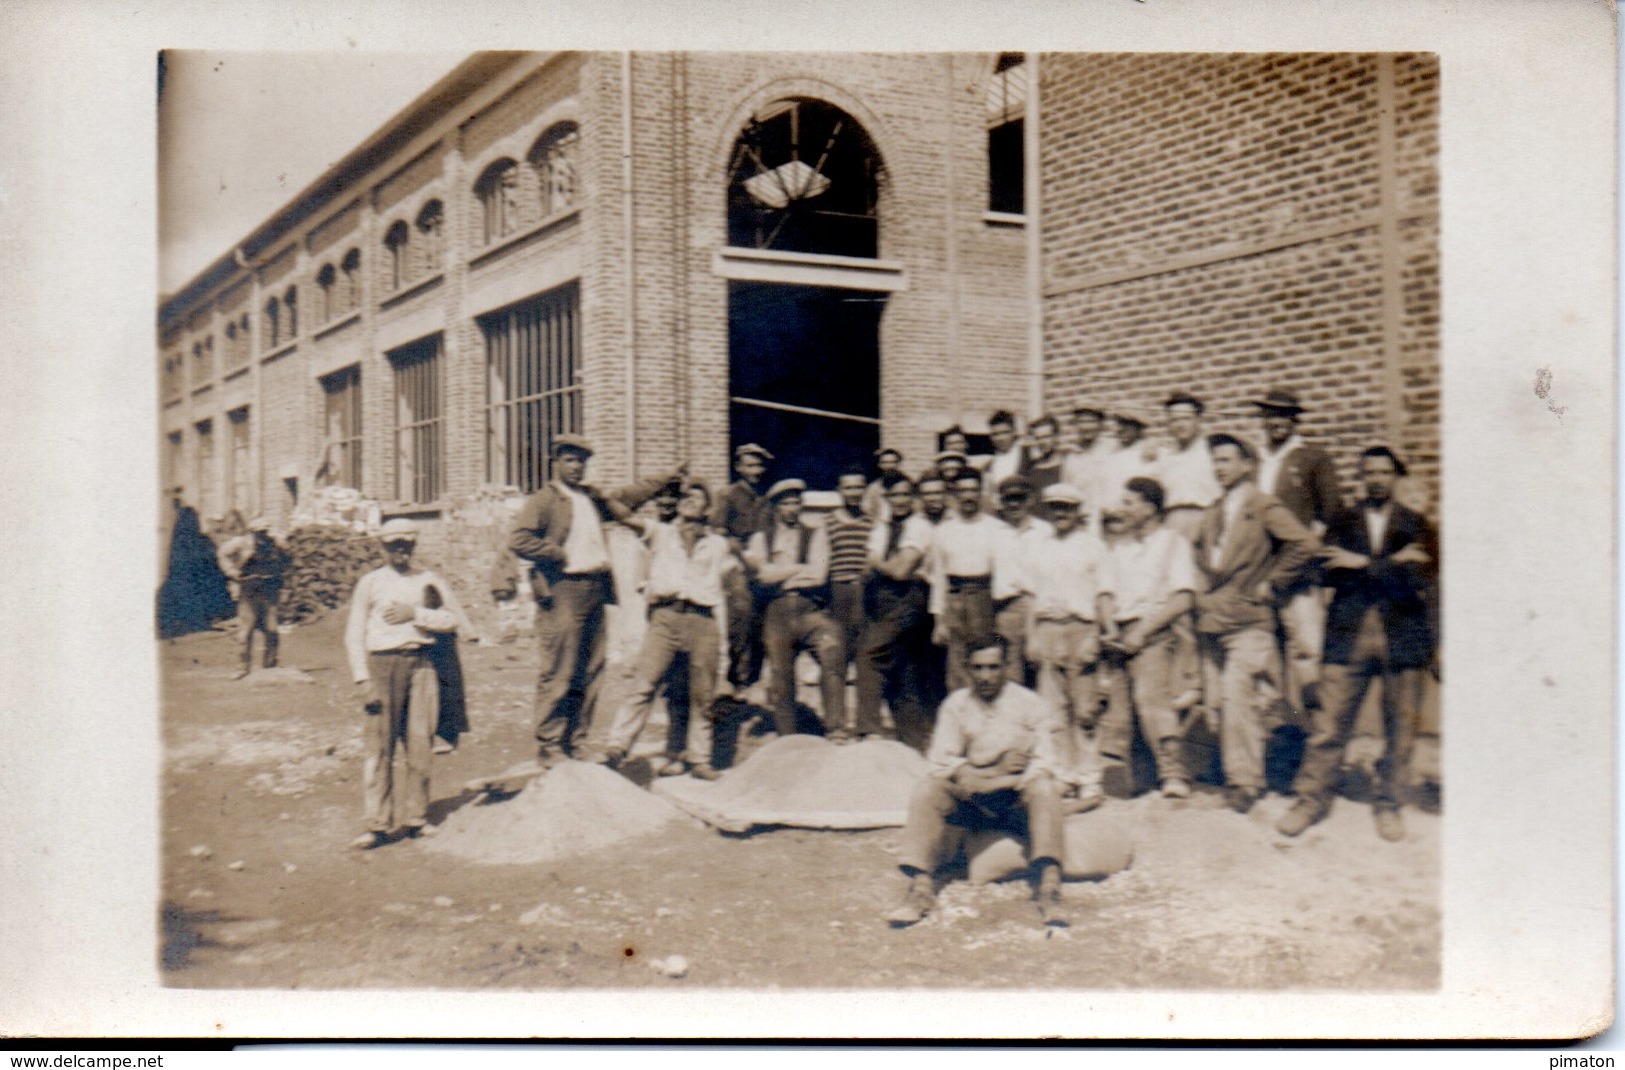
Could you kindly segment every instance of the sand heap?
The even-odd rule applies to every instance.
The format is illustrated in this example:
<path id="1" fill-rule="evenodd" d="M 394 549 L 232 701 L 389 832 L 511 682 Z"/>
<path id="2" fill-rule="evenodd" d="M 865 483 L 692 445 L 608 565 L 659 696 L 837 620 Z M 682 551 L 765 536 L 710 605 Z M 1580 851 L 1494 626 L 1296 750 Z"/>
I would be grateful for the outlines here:
<path id="1" fill-rule="evenodd" d="M 904 825 L 910 793 L 928 769 L 924 758 L 910 747 L 890 740 L 837 745 L 817 736 L 795 735 L 771 741 L 715 783 L 686 778 L 657 781 L 653 790 L 709 824 L 728 832 L 744 832 L 754 827 L 776 825 L 826 829 L 862 829 Z"/>
<path id="2" fill-rule="evenodd" d="M 679 810 L 600 765 L 566 761 L 531 783 L 518 797 L 507 801 L 466 805 L 451 815 L 434 838 L 423 841 L 425 850 L 449 853 L 484 864 L 529 864 L 589 852 L 689 821 Z"/>

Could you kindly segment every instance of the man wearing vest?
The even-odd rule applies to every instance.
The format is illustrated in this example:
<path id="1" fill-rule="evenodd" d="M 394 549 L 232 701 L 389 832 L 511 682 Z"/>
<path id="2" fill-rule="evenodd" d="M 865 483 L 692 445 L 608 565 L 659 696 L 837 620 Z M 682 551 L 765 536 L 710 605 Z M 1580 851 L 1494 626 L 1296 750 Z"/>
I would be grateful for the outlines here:
<path id="1" fill-rule="evenodd" d="M 934 686 L 929 670 L 933 650 L 924 565 L 931 546 L 933 526 L 914 510 L 914 488 L 906 476 L 898 472 L 887 477 L 885 497 L 889 519 L 876 524 L 867 543 L 868 578 L 865 593 L 865 622 L 857 661 L 856 684 L 856 731 L 859 736 L 883 734 L 880 706 L 883 698 L 890 707 L 899 740 L 923 753 L 929 743 L 935 709 L 931 699 Z"/>
<path id="2" fill-rule="evenodd" d="M 806 484 L 797 478 L 775 482 L 766 495 L 775 513 L 767 529 L 751 536 L 744 557 L 764 595 L 763 640 L 769 673 L 768 702 L 777 732 L 784 737 L 796 732 L 794 662 L 799 651 L 810 650 L 819 661 L 822 711 L 826 730 L 835 729 L 845 708 L 844 671 L 838 671 L 843 645 L 827 612 L 829 553 L 827 534 L 822 528 L 801 523 L 802 497 Z"/>
<path id="3" fill-rule="evenodd" d="M 536 624 L 540 665 L 536 696 L 538 755 L 544 768 L 575 754 L 578 739 L 584 742 L 591 731 L 604 659 L 605 607 L 615 600 L 604 524 L 628 516 L 667 483 L 683 476 L 683 469 L 605 495 L 582 482 L 592 447 L 579 436 L 564 433 L 554 438 L 553 480 L 526 499 L 516 518 L 509 549 L 533 565 L 532 585 L 539 606 Z"/>

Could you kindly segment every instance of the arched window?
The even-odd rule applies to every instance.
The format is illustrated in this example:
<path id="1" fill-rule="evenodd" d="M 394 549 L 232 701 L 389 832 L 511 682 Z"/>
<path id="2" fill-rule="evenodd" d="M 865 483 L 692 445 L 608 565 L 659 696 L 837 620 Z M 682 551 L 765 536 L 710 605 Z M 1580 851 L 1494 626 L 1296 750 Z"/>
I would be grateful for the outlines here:
<path id="1" fill-rule="evenodd" d="M 575 122 L 561 122 L 551 127 L 538 139 L 529 156 L 530 162 L 537 172 L 539 183 L 541 215 L 547 217 L 571 207 L 577 199 L 577 153 L 579 142 L 579 128 Z"/>
<path id="2" fill-rule="evenodd" d="M 266 303 L 263 321 L 264 345 L 267 350 L 274 348 L 280 343 L 280 302 L 276 296 L 272 296 Z"/>
<path id="3" fill-rule="evenodd" d="M 285 293 L 283 302 L 287 315 L 287 336 L 291 340 L 297 337 L 299 328 L 298 317 L 297 288 L 291 285 Z"/>
<path id="4" fill-rule="evenodd" d="M 335 292 L 336 278 L 336 272 L 331 263 L 322 266 L 317 275 L 317 282 L 320 292 L 320 320 L 325 322 L 333 317 L 338 311 Z"/>
<path id="5" fill-rule="evenodd" d="M 439 273 L 442 269 L 444 229 L 444 215 L 442 203 L 437 199 L 426 203 L 416 219 L 418 259 L 425 277 Z"/>
<path id="6" fill-rule="evenodd" d="M 988 133 L 989 194 L 989 211 L 1017 214 L 1024 213 L 1025 150 L 1024 145 L 1024 121 L 1029 79 L 1023 53 L 1002 53 L 998 59 L 987 91 L 986 110 Z"/>
<path id="7" fill-rule="evenodd" d="M 384 241 L 389 254 L 389 287 L 392 292 L 411 280 L 411 272 L 408 260 L 409 252 L 409 230 L 405 222 L 397 221 L 388 228 Z"/>
<path id="8" fill-rule="evenodd" d="M 488 244 L 513 232 L 518 227 L 519 217 L 517 198 L 519 171 L 517 163 L 511 159 L 504 158 L 490 165 L 481 175 L 473 189 L 482 206 L 483 242 Z"/>
<path id="9" fill-rule="evenodd" d="M 728 192 L 730 244 L 737 247 L 795 252 L 832 254 L 873 258 L 878 255 L 878 203 L 883 171 L 880 157 L 865 131 L 851 116 L 823 100 L 787 99 L 769 105 L 750 119 L 734 146 Z"/>
<path id="10" fill-rule="evenodd" d="M 343 310 L 347 312 L 352 311 L 359 307 L 361 299 L 361 256 L 358 249 L 353 248 L 345 254 L 341 265 L 344 276 Z"/>

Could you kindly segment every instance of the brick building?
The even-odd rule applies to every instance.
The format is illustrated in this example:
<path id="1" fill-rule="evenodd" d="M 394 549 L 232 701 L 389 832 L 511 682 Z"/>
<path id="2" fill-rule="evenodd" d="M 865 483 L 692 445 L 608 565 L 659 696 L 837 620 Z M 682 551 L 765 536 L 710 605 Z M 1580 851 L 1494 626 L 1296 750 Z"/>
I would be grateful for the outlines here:
<path id="1" fill-rule="evenodd" d="M 863 459 L 883 440 L 919 463 L 948 423 L 980 424 L 991 409 L 1065 409 L 1083 398 L 1154 404 L 1176 387 L 1211 398 L 1216 422 L 1254 433 L 1244 401 L 1274 385 L 1294 386 L 1311 406 L 1305 429 L 1345 460 L 1375 436 L 1411 455 L 1429 500 L 1438 480 L 1436 59 L 1418 56 L 1289 55 L 480 53 L 470 57 L 178 292 L 162 299 L 158 318 L 163 476 L 206 514 L 265 512 L 284 525 L 317 487 L 342 484 L 425 526 L 424 554 L 477 596 L 505 520 L 495 488 L 531 489 L 545 479 L 551 436 L 572 430 L 596 443 L 592 479 L 603 484 L 653 473 L 684 457 L 715 486 L 726 479 L 731 445 L 759 440 L 781 456 L 776 472 L 828 486 L 841 462 Z"/>

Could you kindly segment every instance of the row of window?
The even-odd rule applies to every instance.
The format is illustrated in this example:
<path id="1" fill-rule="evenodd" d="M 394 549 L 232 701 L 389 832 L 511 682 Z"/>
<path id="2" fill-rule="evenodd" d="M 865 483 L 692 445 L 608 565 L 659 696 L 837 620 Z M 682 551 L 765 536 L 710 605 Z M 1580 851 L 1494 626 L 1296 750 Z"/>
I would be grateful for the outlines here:
<path id="1" fill-rule="evenodd" d="M 549 480 L 553 440 L 561 433 L 579 433 L 582 419 L 579 368 L 579 287 L 574 283 L 478 320 L 486 347 L 487 406 L 486 411 L 487 479 L 493 482 L 517 486 L 528 494 Z M 436 335 L 388 353 L 394 397 L 395 496 L 403 502 L 424 503 L 437 501 L 445 491 L 446 454 L 441 338 Z M 355 365 L 322 378 L 324 405 L 323 457 L 315 477 L 318 485 L 363 486 L 363 456 L 361 368 Z"/>

